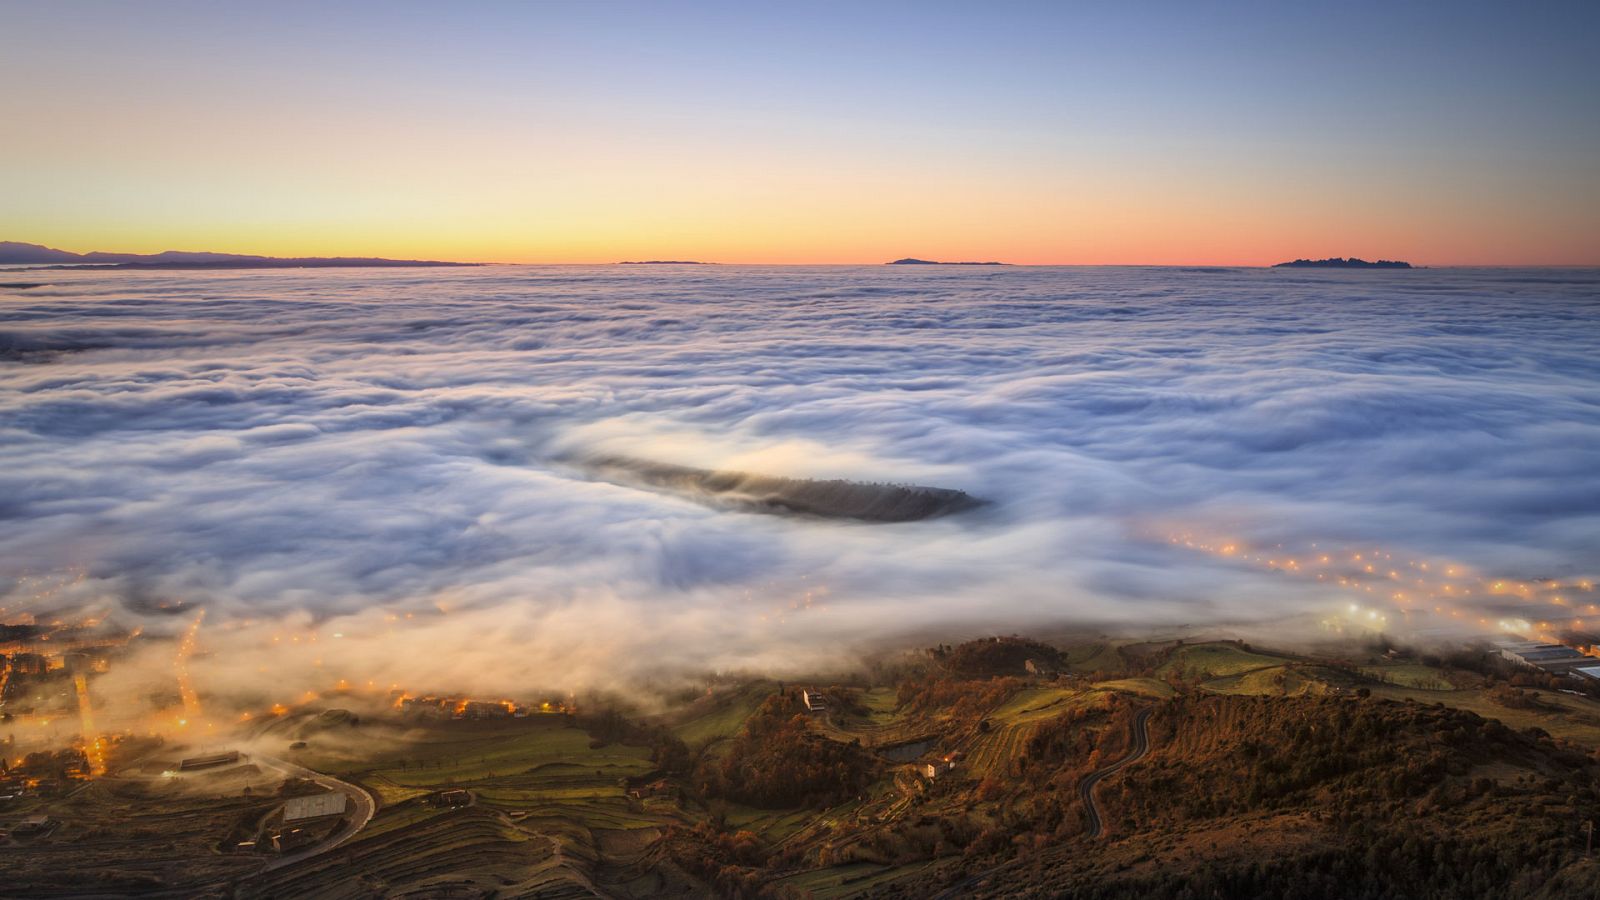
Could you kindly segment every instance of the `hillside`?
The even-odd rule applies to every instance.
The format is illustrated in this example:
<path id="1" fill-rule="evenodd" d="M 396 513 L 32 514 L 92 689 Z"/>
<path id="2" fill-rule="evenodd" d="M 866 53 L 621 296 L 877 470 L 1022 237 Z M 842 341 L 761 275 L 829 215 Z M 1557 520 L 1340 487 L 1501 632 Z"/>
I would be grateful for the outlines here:
<path id="1" fill-rule="evenodd" d="M 808 711 L 794 683 L 723 679 L 648 717 L 624 706 L 484 720 L 413 714 L 382 706 L 304 707 L 268 715 L 250 728 L 258 763 L 166 780 L 182 749 L 143 747 L 141 761 L 68 798 L 28 800 L 11 815 L 48 814 L 60 823 L 49 835 L 20 838 L 45 865 L 12 872 L 17 890 L 44 897 L 112 890 L 225 896 L 516 895 L 639 898 L 667 895 L 754 898 L 1067 896 L 1097 898 L 1591 897 L 1600 887 L 1600 868 L 1585 856 L 1584 824 L 1600 817 L 1600 699 L 1584 691 L 1556 690 L 1478 648 L 1430 654 L 1344 644 L 1307 656 L 1230 641 L 1128 641 L 1100 636 L 1066 644 L 993 636 L 879 660 L 867 671 L 805 682 L 825 698 L 826 711 Z M 374 818 L 340 849 L 278 869 L 241 845 L 282 797 L 308 785 L 272 774 L 270 753 L 363 787 L 379 802 Z M 90 860 L 113 880 L 54 865 L 69 858 Z M 437 791 L 467 791 L 466 805 L 440 805 Z M 147 838 L 170 834 L 153 854 Z"/>

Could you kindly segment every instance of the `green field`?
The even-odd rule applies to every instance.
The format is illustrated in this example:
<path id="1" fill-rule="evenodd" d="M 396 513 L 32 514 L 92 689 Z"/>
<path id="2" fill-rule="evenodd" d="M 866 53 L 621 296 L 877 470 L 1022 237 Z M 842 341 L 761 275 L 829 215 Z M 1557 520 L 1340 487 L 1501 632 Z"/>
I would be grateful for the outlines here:
<path id="1" fill-rule="evenodd" d="M 1563 738 L 1593 748 L 1600 748 L 1600 702 L 1589 698 L 1548 691 L 1530 691 L 1550 709 L 1519 709 L 1505 707 L 1493 701 L 1482 689 L 1465 689 L 1440 691 L 1385 685 L 1371 685 L 1373 696 L 1431 704 L 1437 702 L 1447 706 L 1468 710 L 1490 719 L 1497 719 L 1513 729 L 1540 728 L 1555 737 Z"/>
<path id="2" fill-rule="evenodd" d="M 861 693 L 860 702 L 869 710 L 870 718 L 874 724 L 887 725 L 897 718 L 899 705 L 896 690 L 892 687 L 876 687 Z"/>
<path id="3" fill-rule="evenodd" d="M 1125 670 L 1126 664 L 1113 645 L 1106 643 L 1089 644 L 1070 646 L 1063 651 L 1063 663 L 1067 671 L 1083 674 L 1087 674 L 1095 672 L 1118 673 Z"/>
<path id="4" fill-rule="evenodd" d="M 468 786 L 475 782 L 526 774 L 545 766 L 562 765 L 593 775 L 598 771 L 613 782 L 620 777 L 642 773 L 651 769 L 646 749 L 612 744 L 599 749 L 589 749 L 590 736 L 579 728 L 565 727 L 558 721 L 536 723 L 501 731 L 490 731 L 455 740 L 418 744 L 366 771 L 396 786 L 433 789 L 442 786 Z M 555 782 L 564 781 L 559 770 L 551 770 Z M 456 722 L 439 726 L 447 734 Z"/>
<path id="5" fill-rule="evenodd" d="M 730 803 L 727 807 L 727 823 L 731 828 L 751 831 L 770 844 L 776 844 L 792 836 L 814 820 L 818 814 L 813 809 L 765 810 Z"/>
<path id="6" fill-rule="evenodd" d="M 1051 718 L 1061 714 L 1089 695 L 1081 689 L 1058 687 L 1029 687 L 1019 691 L 992 712 L 989 718 L 999 723 L 1013 724 Z"/>
<path id="7" fill-rule="evenodd" d="M 1361 669 L 1362 674 L 1374 679 L 1398 686 L 1442 691 L 1455 690 L 1453 686 L 1439 669 L 1415 663 L 1396 663 L 1365 667 Z"/>
<path id="8" fill-rule="evenodd" d="M 749 717 L 772 692 L 774 688 L 771 682 L 759 682 L 739 689 L 722 698 L 710 709 L 673 727 L 673 732 L 691 748 L 703 747 L 716 741 L 736 735 Z"/>
<path id="9" fill-rule="evenodd" d="M 1129 678 L 1094 683 L 1093 689 L 1099 691 L 1120 691 L 1154 699 L 1165 699 L 1176 695 L 1177 691 L 1168 683 L 1152 678 Z"/>
<path id="10" fill-rule="evenodd" d="M 1176 647 L 1170 659 L 1157 669 L 1157 676 L 1166 676 L 1177 672 L 1187 678 L 1205 677 L 1208 673 L 1212 677 L 1236 675 L 1258 669 L 1281 666 L 1285 661 L 1281 658 L 1261 655 L 1245 650 L 1230 642 L 1217 642 Z"/>

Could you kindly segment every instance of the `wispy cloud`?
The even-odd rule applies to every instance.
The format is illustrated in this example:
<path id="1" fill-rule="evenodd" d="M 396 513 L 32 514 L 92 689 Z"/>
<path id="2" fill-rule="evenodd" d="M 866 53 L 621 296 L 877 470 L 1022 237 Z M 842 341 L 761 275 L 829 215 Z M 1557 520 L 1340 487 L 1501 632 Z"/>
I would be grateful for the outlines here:
<path id="1" fill-rule="evenodd" d="M 1256 621 L 1322 608 L 1338 591 L 1177 549 L 1161 540 L 1164 522 L 1268 545 L 1376 545 L 1522 578 L 1593 576 L 1600 557 L 1600 274 L 1592 271 L 1327 273 L 1013 269 L 977 272 L 718 268 L 694 273 L 568 268 L 413 273 L 50 274 L 50 286 L 0 297 L 0 537 L 4 575 L 85 566 L 90 578 L 49 603 L 102 605 L 141 617 L 155 599 L 205 604 L 214 678 L 346 677 L 495 689 L 583 687 L 700 668 L 811 667 L 851 647 L 929 627 L 1008 628 L 1027 624 Z M 683 466 L 949 486 L 993 502 L 959 517 L 881 526 L 748 515 L 593 477 L 568 461 L 574 453 L 623 455 Z M 270 638 L 318 628 L 317 650 Z"/>

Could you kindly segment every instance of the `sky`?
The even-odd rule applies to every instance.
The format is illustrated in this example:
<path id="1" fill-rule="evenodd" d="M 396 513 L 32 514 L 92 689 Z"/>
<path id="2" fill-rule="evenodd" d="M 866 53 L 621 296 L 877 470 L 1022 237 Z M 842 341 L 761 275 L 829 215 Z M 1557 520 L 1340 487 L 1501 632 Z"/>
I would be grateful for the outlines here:
<path id="1" fill-rule="evenodd" d="M 508 262 L 602 262 L 650 257 L 769 263 L 876 263 L 903 256 L 1071 264 L 1265 264 L 1302 256 L 1355 255 L 1435 265 L 1600 265 L 1600 4 L 1488 4 L 880 3 L 37 3 L 0 1 L 0 162 L 0 237 L 83 251 L 205 250 L 293 255 L 375 255 Z"/>

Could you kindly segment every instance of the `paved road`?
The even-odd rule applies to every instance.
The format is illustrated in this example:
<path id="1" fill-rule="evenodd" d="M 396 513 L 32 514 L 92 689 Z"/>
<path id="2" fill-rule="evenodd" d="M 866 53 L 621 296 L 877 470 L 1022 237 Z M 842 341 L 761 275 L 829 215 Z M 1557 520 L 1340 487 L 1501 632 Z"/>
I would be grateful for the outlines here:
<path id="1" fill-rule="evenodd" d="M 1102 822 L 1093 794 L 1094 787 L 1107 776 L 1144 757 L 1149 751 L 1148 721 L 1153 711 L 1145 708 L 1136 714 L 1133 725 L 1134 747 L 1121 759 L 1086 776 L 1079 786 L 1079 792 L 1089 816 L 1089 837 L 1098 837 L 1102 832 Z M 932 900 L 956 900 L 967 895 L 971 890 L 985 880 L 1018 863 L 1014 858 L 991 868 L 970 876 L 948 887 L 935 896 Z"/>
<path id="2" fill-rule="evenodd" d="M 1089 837 L 1098 837 L 1103 831 L 1102 820 L 1093 791 L 1101 780 L 1144 757 L 1150 749 L 1147 724 L 1153 710 L 1143 709 L 1135 716 L 1133 724 L 1134 747 L 1123 758 L 1086 776 L 1079 785 L 1079 792 L 1087 813 L 1089 825 Z"/>
<path id="3" fill-rule="evenodd" d="M 273 769 L 287 776 L 310 780 L 330 790 L 346 794 L 350 799 L 348 817 L 341 828 L 322 843 L 270 860 L 262 871 L 272 871 L 330 851 L 348 841 L 370 822 L 376 810 L 376 802 L 366 791 L 354 785 L 282 760 L 261 755 L 254 755 L 252 761 L 264 767 Z"/>

